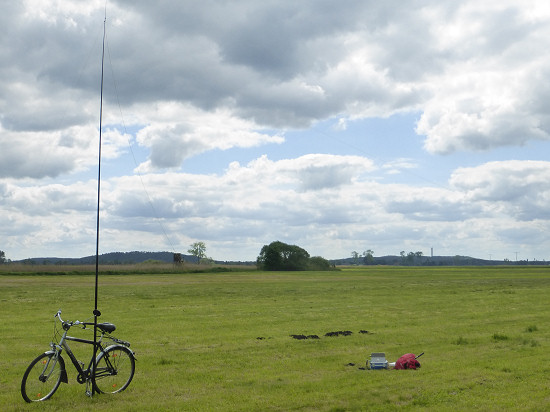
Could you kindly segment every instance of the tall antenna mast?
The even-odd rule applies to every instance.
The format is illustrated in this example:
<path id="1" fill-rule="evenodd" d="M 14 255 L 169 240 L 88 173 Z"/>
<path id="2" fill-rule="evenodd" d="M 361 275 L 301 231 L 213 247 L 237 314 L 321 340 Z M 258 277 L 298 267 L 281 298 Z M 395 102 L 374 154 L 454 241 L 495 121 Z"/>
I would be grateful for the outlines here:
<path id="1" fill-rule="evenodd" d="M 106 26 L 106 5 L 105 7 L 105 12 L 103 34 L 101 68 L 100 104 L 99 123 L 99 138 L 98 161 L 97 200 L 96 231 L 96 246 L 95 269 L 95 301 L 93 314 L 94 316 L 94 343 L 93 366 L 93 373 L 95 373 L 96 366 L 97 346 L 97 319 L 101 314 L 98 308 L 98 288 L 99 266 L 99 240 L 100 218 L 100 199 L 101 177 L 101 159 L 102 137 L 102 122 L 103 100 L 104 67 L 105 48 Z M 92 385 L 92 397 L 95 392 L 95 385 Z"/>

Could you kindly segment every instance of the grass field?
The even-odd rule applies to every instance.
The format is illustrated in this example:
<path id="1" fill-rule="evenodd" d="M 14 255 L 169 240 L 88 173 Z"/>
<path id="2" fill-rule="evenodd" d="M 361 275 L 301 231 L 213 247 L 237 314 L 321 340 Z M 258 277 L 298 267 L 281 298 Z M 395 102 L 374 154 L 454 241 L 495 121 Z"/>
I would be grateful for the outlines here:
<path id="1" fill-rule="evenodd" d="M 131 342 L 138 358 L 134 380 L 125 392 L 113 396 L 97 395 L 92 399 L 87 398 L 68 359 L 69 385 L 63 384 L 51 399 L 38 405 L 25 405 L 19 392 L 22 373 L 33 358 L 47 349 L 53 332 L 53 315 L 61 307 L 64 318 L 84 320 L 93 310 L 94 277 L 90 275 L 0 275 L 0 371 L 0 410 L 28 411 L 32 410 L 147 411 L 167 410 L 180 411 L 292 411 L 404 410 L 453 411 L 550 410 L 550 363 L 546 360 L 550 338 L 550 269 L 545 267 L 456 267 L 434 268 L 394 267 L 364 267 L 331 272 L 264 273 L 257 272 L 103 275 L 100 279 L 99 298 L 100 320 L 117 324 L 116 336 Z M 361 370 L 371 352 L 383 351 L 391 362 L 406 352 L 425 353 L 420 359 L 422 367 L 417 371 Z M 351 336 L 325 337 L 326 332 L 352 330 Z M 320 339 L 293 340 L 292 335 L 318 335 Z M 83 336 L 87 331 L 75 330 L 74 335 Z M 91 356 L 86 347 L 81 358 Z"/>

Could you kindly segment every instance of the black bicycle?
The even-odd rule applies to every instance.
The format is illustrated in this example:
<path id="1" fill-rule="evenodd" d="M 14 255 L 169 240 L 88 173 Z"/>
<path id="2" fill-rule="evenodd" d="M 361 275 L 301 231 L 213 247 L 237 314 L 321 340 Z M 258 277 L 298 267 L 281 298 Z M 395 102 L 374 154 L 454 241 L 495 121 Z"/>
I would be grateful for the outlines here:
<path id="1" fill-rule="evenodd" d="M 78 326 L 84 329 L 95 326 L 93 322 L 65 321 L 61 320 L 61 309 L 54 315 L 54 337 L 51 343 L 51 349 L 43 353 L 33 360 L 24 373 L 21 385 L 21 393 L 25 401 L 29 402 L 42 401 L 49 399 L 58 388 L 61 382 L 68 383 L 68 379 L 62 352 L 66 352 L 78 372 L 77 382 L 81 384 L 86 383 L 86 394 L 91 397 L 94 390 L 99 393 L 117 393 L 126 389 L 132 380 L 135 372 L 135 354 L 129 347 L 131 343 L 115 338 L 110 334 L 115 331 L 116 327 L 113 323 L 98 323 L 97 328 L 95 369 L 93 353 L 86 369 L 84 363 L 78 360 L 68 345 L 68 341 L 94 345 L 94 341 L 68 336 L 68 332 L 72 326 Z"/>

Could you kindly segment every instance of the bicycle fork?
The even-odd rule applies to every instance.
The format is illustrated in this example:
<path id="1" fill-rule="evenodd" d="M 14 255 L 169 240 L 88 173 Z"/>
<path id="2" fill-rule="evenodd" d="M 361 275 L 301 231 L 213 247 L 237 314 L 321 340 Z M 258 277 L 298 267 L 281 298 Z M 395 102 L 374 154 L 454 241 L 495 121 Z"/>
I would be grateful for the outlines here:
<path id="1" fill-rule="evenodd" d="M 48 357 L 41 374 L 39 378 L 40 382 L 46 382 L 50 377 L 54 370 L 58 362 L 60 365 L 61 382 L 68 383 L 68 377 L 63 359 L 61 356 L 62 350 L 61 346 L 51 343 L 52 350 L 46 352 L 47 354 L 51 354 L 53 356 Z M 49 366 L 53 361 L 53 365 Z"/>

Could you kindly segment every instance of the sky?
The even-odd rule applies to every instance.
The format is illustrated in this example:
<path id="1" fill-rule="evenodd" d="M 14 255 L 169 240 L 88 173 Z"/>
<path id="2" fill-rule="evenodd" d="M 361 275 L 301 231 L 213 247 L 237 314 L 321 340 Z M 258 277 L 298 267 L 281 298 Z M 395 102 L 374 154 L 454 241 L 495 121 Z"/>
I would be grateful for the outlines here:
<path id="1" fill-rule="evenodd" d="M 100 252 L 154 251 L 187 252 L 193 242 L 203 241 L 208 256 L 217 260 L 254 261 L 263 246 L 277 240 L 302 247 L 312 255 L 334 260 L 372 249 L 375 256 L 399 255 L 401 251 L 470 256 L 485 259 L 550 260 L 550 4 L 544 0 L 441 1 L 301 0 L 164 1 L 125 0 L 0 0 L 0 248 L 11 261 L 33 257 L 81 257 L 95 254 L 102 40 L 106 24 L 101 159 Z"/>

